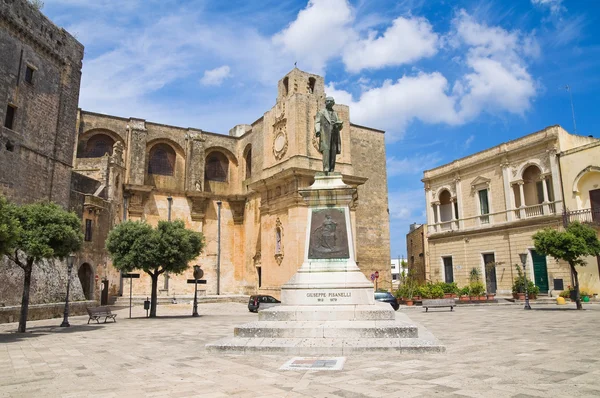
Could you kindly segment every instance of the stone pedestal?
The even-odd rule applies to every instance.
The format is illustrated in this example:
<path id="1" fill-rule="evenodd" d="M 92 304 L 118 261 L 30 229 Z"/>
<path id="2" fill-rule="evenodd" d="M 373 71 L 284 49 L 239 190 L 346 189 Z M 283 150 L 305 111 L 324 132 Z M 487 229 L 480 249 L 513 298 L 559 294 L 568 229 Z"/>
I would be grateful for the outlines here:
<path id="1" fill-rule="evenodd" d="M 368 305 L 374 303 L 373 285 L 360 270 L 355 261 L 354 239 L 351 226 L 349 206 L 356 194 L 356 189 L 346 185 L 338 173 L 327 175 L 317 174 L 313 186 L 299 191 L 309 206 L 305 245 L 304 262 L 297 272 L 281 289 L 281 301 L 287 305 Z"/>
<path id="2" fill-rule="evenodd" d="M 389 350 L 407 352 L 442 352 L 446 349 L 429 331 L 413 322 L 404 314 L 396 314 L 388 303 L 374 302 L 373 285 L 360 270 L 356 263 L 349 205 L 356 195 L 356 189 L 346 185 L 339 173 L 324 174 L 318 173 L 312 186 L 299 192 L 309 206 L 304 260 L 297 272 L 281 289 L 281 306 L 258 311 L 258 321 L 235 327 L 233 338 L 229 338 L 207 345 L 208 350 L 238 353 L 283 353 L 299 355 L 342 355 L 359 352 Z"/>

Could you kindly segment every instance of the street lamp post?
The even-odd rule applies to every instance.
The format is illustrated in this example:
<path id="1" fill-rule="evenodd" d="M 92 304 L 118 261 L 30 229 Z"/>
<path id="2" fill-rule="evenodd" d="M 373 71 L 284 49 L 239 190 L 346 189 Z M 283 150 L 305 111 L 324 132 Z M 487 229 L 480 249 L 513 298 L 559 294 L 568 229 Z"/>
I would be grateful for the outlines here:
<path id="1" fill-rule="evenodd" d="M 65 304 L 63 321 L 59 327 L 71 327 L 68 321 L 69 313 L 69 298 L 70 284 L 71 274 L 75 257 L 74 255 L 69 255 L 67 258 L 67 266 L 68 270 L 67 285 L 66 297 Z"/>
<path id="2" fill-rule="evenodd" d="M 201 269 L 199 265 L 195 265 L 193 267 L 194 269 L 193 273 L 195 290 L 194 297 L 193 308 L 193 312 L 192 316 L 195 317 L 199 317 L 198 310 L 197 292 L 197 288 L 198 280 L 201 279 L 204 274 L 203 270 Z"/>
<path id="3" fill-rule="evenodd" d="M 218 207 L 218 220 L 217 243 L 218 243 L 217 252 L 217 295 L 220 295 L 220 269 L 221 247 L 221 209 L 222 203 L 221 201 L 217 201 L 216 203 Z"/>
<path id="4" fill-rule="evenodd" d="M 528 283 L 526 273 L 526 263 L 528 254 L 526 253 L 521 253 L 519 254 L 523 269 L 524 273 L 525 294 L 525 304 L 524 309 L 527 310 L 531 310 L 531 307 L 529 302 L 528 287 Z"/>

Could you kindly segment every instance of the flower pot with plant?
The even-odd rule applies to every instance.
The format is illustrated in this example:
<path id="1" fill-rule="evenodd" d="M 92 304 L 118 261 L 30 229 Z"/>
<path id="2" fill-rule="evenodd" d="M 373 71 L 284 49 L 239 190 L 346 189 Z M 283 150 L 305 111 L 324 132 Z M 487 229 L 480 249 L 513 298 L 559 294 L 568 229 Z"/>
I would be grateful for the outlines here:
<path id="1" fill-rule="evenodd" d="M 469 286 L 462 287 L 464 288 L 459 289 L 460 298 L 458 299 L 461 301 L 469 301 Z"/>

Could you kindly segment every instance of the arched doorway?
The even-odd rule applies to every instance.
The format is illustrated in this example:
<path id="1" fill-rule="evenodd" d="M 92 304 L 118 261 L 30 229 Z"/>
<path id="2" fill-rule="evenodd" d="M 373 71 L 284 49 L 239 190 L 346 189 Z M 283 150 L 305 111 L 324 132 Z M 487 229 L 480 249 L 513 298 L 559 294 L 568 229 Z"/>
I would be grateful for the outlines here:
<path id="1" fill-rule="evenodd" d="M 79 267 L 78 274 L 79 279 L 86 299 L 91 301 L 93 298 L 93 289 L 94 279 L 92 267 L 88 263 L 84 263 Z"/>

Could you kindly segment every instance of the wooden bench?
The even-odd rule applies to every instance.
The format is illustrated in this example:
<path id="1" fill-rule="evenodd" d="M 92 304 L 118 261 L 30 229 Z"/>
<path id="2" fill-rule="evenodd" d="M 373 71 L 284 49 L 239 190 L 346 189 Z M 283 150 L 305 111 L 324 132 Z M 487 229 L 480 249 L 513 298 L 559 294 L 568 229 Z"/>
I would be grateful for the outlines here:
<path id="1" fill-rule="evenodd" d="M 423 299 L 422 301 L 422 305 L 426 310 L 427 313 L 429 308 L 437 308 L 450 307 L 453 312 L 453 308 L 456 304 L 454 299 Z"/>
<path id="2" fill-rule="evenodd" d="M 108 318 L 111 318 L 115 323 L 117 314 L 112 314 L 110 308 L 108 307 L 94 307 L 92 308 L 87 308 L 87 311 L 89 315 L 88 324 L 92 319 L 97 321 L 97 323 L 99 323 L 99 319 L 103 317 L 105 318 L 104 324 L 105 323 L 106 323 Z"/>

